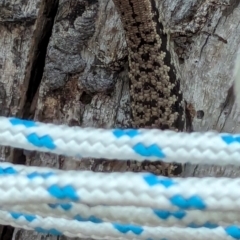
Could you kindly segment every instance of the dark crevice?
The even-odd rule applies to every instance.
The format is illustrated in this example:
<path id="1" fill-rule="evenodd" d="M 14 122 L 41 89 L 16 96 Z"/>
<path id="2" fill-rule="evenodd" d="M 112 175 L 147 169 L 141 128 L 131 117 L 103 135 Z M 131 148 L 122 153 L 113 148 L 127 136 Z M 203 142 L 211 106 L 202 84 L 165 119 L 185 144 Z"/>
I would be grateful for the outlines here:
<path id="1" fill-rule="evenodd" d="M 224 127 L 228 117 L 232 110 L 233 105 L 235 100 L 234 87 L 234 85 L 232 85 L 228 90 L 228 92 L 225 100 L 221 105 L 221 109 L 222 109 L 218 117 L 217 123 L 219 123 L 220 118 L 222 115 L 223 113 L 225 116 L 225 120 L 222 126 L 221 127 L 221 131 L 222 131 Z"/>
<path id="2" fill-rule="evenodd" d="M 204 115 L 204 111 L 202 110 L 198 110 L 196 114 L 197 115 L 197 119 L 203 119 Z"/>
<path id="3" fill-rule="evenodd" d="M 52 32 L 55 17 L 58 9 L 58 5 L 59 1 L 57 0 L 53 0 L 51 4 L 47 3 L 49 1 L 45 0 L 47 2 L 42 4 L 46 5 L 43 11 L 43 18 L 45 22 L 40 35 L 35 47 L 36 51 L 34 54 L 30 78 L 26 95 L 26 100 L 25 104 L 23 108 L 23 118 L 28 119 L 32 119 L 34 115 L 34 112 L 31 112 L 30 109 L 31 104 L 37 92 L 41 82 L 43 75 L 45 63 L 46 53 L 47 55 L 47 49 Z"/>
<path id="4" fill-rule="evenodd" d="M 4 226 L 2 229 L 2 231 L 0 235 L 0 239 L 3 240 L 11 240 L 12 238 L 13 233 L 14 231 L 14 227 L 10 226 Z"/>
<path id="5" fill-rule="evenodd" d="M 189 110 L 187 106 L 187 102 L 185 100 L 185 114 L 186 128 L 186 132 L 192 132 L 194 131 L 192 123 L 193 121 L 190 110 Z"/>
<path id="6" fill-rule="evenodd" d="M 81 96 L 80 98 L 80 102 L 81 102 L 86 105 L 91 103 L 93 96 L 90 94 L 84 91 Z"/>

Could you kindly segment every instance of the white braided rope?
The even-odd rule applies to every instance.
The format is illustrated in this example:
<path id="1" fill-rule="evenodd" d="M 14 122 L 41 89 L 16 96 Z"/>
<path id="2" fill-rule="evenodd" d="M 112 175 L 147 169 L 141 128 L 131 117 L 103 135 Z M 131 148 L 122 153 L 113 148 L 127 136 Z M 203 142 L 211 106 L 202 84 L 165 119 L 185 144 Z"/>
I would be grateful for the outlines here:
<path id="1" fill-rule="evenodd" d="M 79 202 L 90 205 L 99 205 L 106 204 L 112 206 L 137 206 L 176 211 L 178 209 L 184 210 L 189 209 L 221 211 L 240 211 L 240 191 L 238 191 L 240 184 L 240 179 L 216 178 L 186 178 L 188 179 L 158 177 L 154 175 L 146 173 L 140 173 L 136 174 L 132 173 L 94 173 L 86 171 L 79 172 L 75 171 L 65 172 L 64 171 L 56 173 L 49 171 L 44 174 L 35 173 L 26 175 L 22 174 L 6 175 L 0 177 L 0 204 L 3 205 L 29 204 L 58 203 L 60 200 L 64 202 L 72 201 L 78 203 Z"/>
<path id="2" fill-rule="evenodd" d="M 48 204 L 35 204 L 10 205 L 2 207 L 2 210 L 21 213 L 28 215 L 38 215 L 44 217 L 52 217 L 61 219 L 62 218 L 72 220 L 81 218 L 86 220 L 92 219 L 93 223 L 96 219 L 100 219 L 105 222 L 117 222 L 121 224 L 130 224 L 142 226 L 157 227 L 157 226 L 168 227 L 204 226 L 209 222 L 213 225 L 218 225 L 224 227 L 234 224 L 240 226 L 239 212 L 230 211 L 226 212 L 208 211 L 193 210 L 185 211 L 178 211 L 154 210 L 151 208 L 147 208 L 131 206 L 104 206 L 100 205 L 91 207 L 85 204 L 77 204 L 72 202 L 64 205 L 71 205 L 71 209 L 65 210 L 58 204 L 54 208 L 49 206 Z M 159 211 L 160 215 L 156 215 Z"/>
<path id="3" fill-rule="evenodd" d="M 159 232 L 164 239 L 176 239 L 182 236 L 186 239 L 225 239 L 238 239 L 240 229 L 234 225 L 239 225 L 239 207 L 240 203 L 238 190 L 240 179 L 218 179 L 212 178 L 204 179 L 191 178 L 185 179 L 177 178 L 171 179 L 163 177 L 159 177 L 146 173 L 107 173 L 109 174 L 99 173 L 71 171 L 67 172 L 45 168 L 18 166 L 7 163 L 0 163 L 0 223 L 37 231 L 44 233 L 61 234 L 72 237 L 91 237 L 95 239 L 157 239 Z M 198 198 L 186 203 L 185 207 L 200 208 L 205 211 L 193 210 L 179 210 L 178 201 L 182 202 L 182 199 L 171 200 L 176 194 L 186 199 L 193 197 Z M 229 209 L 234 211 L 230 212 L 224 211 Z M 48 205 L 53 202 L 57 205 Z"/>
<path id="4" fill-rule="evenodd" d="M 134 159 L 138 161 L 150 160 L 151 161 L 161 160 L 167 162 L 202 164 L 229 165 L 230 164 L 240 166 L 240 135 L 236 134 L 220 133 L 211 132 L 203 133 L 178 133 L 171 131 L 162 131 L 154 129 L 149 130 L 143 129 L 136 130 L 132 129 L 123 130 L 117 129 L 100 129 L 60 126 L 20 120 L 20 119 L 0 117 L 0 145 L 22 148 L 29 150 L 35 150 L 45 152 L 49 152 L 71 156 L 100 158 L 125 160 Z"/>
<path id="5" fill-rule="evenodd" d="M 197 229 L 189 228 L 183 228 L 171 227 L 167 228 L 163 227 L 137 227 L 133 228 L 133 231 L 127 229 L 127 233 L 122 233 L 117 229 L 121 227 L 116 224 L 115 228 L 112 223 L 102 223 L 96 224 L 89 222 L 84 222 L 70 221 L 62 218 L 58 219 L 50 217 L 44 218 L 36 216 L 34 220 L 30 222 L 22 217 L 19 219 L 14 221 L 8 212 L 0 211 L 0 224 L 7 224 L 11 223 L 11 225 L 31 230 L 36 230 L 44 233 L 44 229 L 52 229 L 52 234 L 69 236 L 70 237 L 80 237 L 98 239 L 159 239 L 160 235 L 160 239 L 177 240 L 181 239 L 192 240 L 200 240 L 207 239 L 211 240 L 221 239 L 225 240 L 228 239 L 230 240 L 235 239 L 227 235 L 224 228 L 220 227 L 214 229 L 196 228 Z"/>
<path id="6" fill-rule="evenodd" d="M 55 235 L 64 235 L 70 237 L 77 237 L 99 239 L 129 239 L 133 240 L 142 239 L 144 240 L 149 239 L 160 239 L 177 240 L 181 239 L 190 240 L 201 240 L 205 239 L 212 240 L 225 240 L 229 239 L 230 240 L 235 239 L 227 234 L 226 235 L 226 231 L 223 227 L 219 227 L 214 229 L 200 228 L 192 229 L 194 228 L 182 228 L 172 227 L 168 228 L 162 227 L 136 227 L 138 226 L 125 227 L 124 232 L 118 231 L 122 228 L 124 228 L 123 225 L 113 224 L 104 222 L 104 223 L 95 224 L 90 222 L 80 222 L 68 220 L 62 218 L 58 219 L 50 217 L 43 218 L 39 216 L 35 216 L 34 220 L 30 221 L 27 220 L 23 217 L 21 217 L 17 220 L 13 220 L 11 215 L 7 212 L 3 211 L 0 211 L 0 224 L 10 224 L 15 227 L 19 227 L 24 228 L 30 230 L 35 230 L 39 232 L 45 233 L 45 229 L 51 229 L 51 233 Z"/>

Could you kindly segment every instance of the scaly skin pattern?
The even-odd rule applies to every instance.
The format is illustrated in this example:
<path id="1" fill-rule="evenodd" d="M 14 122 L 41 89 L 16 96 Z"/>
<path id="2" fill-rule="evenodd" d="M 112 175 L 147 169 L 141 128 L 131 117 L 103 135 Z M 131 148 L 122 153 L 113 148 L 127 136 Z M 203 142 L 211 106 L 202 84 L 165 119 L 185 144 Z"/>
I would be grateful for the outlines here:
<path id="1" fill-rule="evenodd" d="M 148 128 L 169 129 L 177 131 L 182 131 L 184 127 L 184 112 L 182 94 L 180 90 L 180 83 L 177 77 L 176 70 L 171 60 L 171 56 L 168 45 L 168 34 L 164 32 L 163 21 L 159 18 L 159 14 L 155 4 L 154 0 L 113 0 L 119 12 L 125 32 L 128 49 L 129 59 L 130 94 L 131 98 L 132 124 L 134 128 Z"/>

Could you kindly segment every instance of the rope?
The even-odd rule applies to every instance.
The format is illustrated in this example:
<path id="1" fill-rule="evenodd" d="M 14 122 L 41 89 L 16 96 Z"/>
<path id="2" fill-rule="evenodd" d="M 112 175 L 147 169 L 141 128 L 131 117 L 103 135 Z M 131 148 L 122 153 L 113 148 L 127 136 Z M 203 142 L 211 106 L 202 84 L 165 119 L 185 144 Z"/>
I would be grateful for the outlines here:
<path id="1" fill-rule="evenodd" d="M 88 171 L 53 171 L 49 169 L 45 171 L 38 172 L 38 170 L 19 174 L 13 167 L 7 167 L 6 169 L 2 168 L 0 187 L 0 204 L 4 205 L 52 203 L 55 204 L 61 201 L 71 201 L 77 203 L 83 203 L 89 205 L 99 205 L 106 204 L 112 206 L 135 206 L 170 210 L 174 211 L 178 209 L 183 210 L 191 209 L 209 211 L 240 211 L 240 204 L 237 202 L 240 197 L 240 192 L 235 190 L 240 187 L 240 179 L 216 178 L 168 178 L 147 173 L 133 173 L 129 172 L 125 173 L 95 173 Z"/>
<path id="2" fill-rule="evenodd" d="M 159 226 L 166 227 L 173 227 L 171 226 L 180 227 L 211 226 L 219 225 L 221 219 L 221 226 L 225 226 L 231 225 L 233 222 L 239 226 L 239 213 L 234 211 L 224 212 L 211 211 L 189 210 L 181 210 L 171 211 L 131 206 L 106 206 L 99 205 L 91 207 L 85 204 L 69 202 L 70 203 L 44 204 L 28 204 L 4 206 L 3 210 L 19 213 L 25 213 L 25 215 L 39 215 L 43 217 L 51 217 L 82 221 L 89 221 L 94 223 L 105 222 L 117 222 L 123 224 L 127 224 L 127 223 L 135 225 L 155 227 Z"/>
<path id="3" fill-rule="evenodd" d="M 178 133 L 171 131 L 164 131 L 153 129 L 149 130 L 145 129 L 99 129 L 89 128 L 71 127 L 60 125 L 47 124 L 13 118 L 0 117 L 0 139 L 1 145 L 22 148 L 28 150 L 33 150 L 77 157 L 78 161 L 82 157 L 113 159 L 125 160 L 134 159 L 138 161 L 145 161 L 143 160 L 155 161 L 160 159 L 165 162 L 220 165 L 224 166 L 230 164 L 240 166 L 240 135 L 236 134 L 209 132 L 205 133 Z"/>
<path id="4" fill-rule="evenodd" d="M 11 226 L 24 228 L 28 230 L 34 230 L 43 234 L 49 233 L 53 235 L 64 235 L 70 237 L 77 237 L 99 239 L 144 239 L 142 240 L 151 239 L 160 239 L 177 240 L 181 239 L 192 240 L 201 240 L 205 239 L 214 240 L 239 239 L 239 235 L 235 235 L 235 233 L 240 230 L 234 226 L 230 226 L 225 228 L 221 227 L 211 229 L 195 228 L 197 229 L 189 228 L 184 228 L 172 227 L 168 228 L 162 227 L 154 227 L 127 225 L 112 223 L 102 223 L 82 222 L 67 220 L 62 218 L 58 219 L 50 217 L 43 218 L 39 216 L 22 216 L 19 214 L 10 214 L 4 211 L 0 211 L 1 216 L 0 220 L 0 224 L 7 224 L 11 223 Z"/>
<path id="5" fill-rule="evenodd" d="M 172 227 L 168 228 L 162 227 L 152 227 L 117 224 L 115 223 L 103 223 L 81 222 L 63 219 L 58 219 L 50 217 L 44 218 L 37 216 L 22 216 L 19 214 L 10 214 L 6 212 L 0 211 L 1 217 L 0 224 L 5 224 L 10 222 L 12 226 L 24 228 L 30 230 L 34 230 L 43 234 L 49 233 L 53 235 L 64 235 L 70 237 L 77 237 L 99 239 L 144 239 L 142 240 L 151 239 L 160 239 L 177 240 L 181 239 L 192 240 L 201 240 L 205 239 L 214 240 L 239 239 L 238 235 L 234 235 L 239 229 L 233 225 L 225 228 L 221 227 L 211 229 L 195 228 L 197 229 L 189 228 L 184 228 Z M 11 220 L 14 218 L 18 220 Z"/>
<path id="6" fill-rule="evenodd" d="M 7 163 L 0 163 L 0 224 L 12 226 L 54 235 L 64 235 L 70 237 L 78 237 L 98 239 L 150 239 L 172 240 L 187 239 L 191 240 L 216 239 L 240 239 L 240 220 L 239 216 L 240 208 L 240 179 L 216 178 L 168 178 L 147 173 L 94 173 L 87 171 L 67 171 L 38 167 L 29 167 Z M 130 159 L 155 161 L 160 159 L 166 162 L 225 165 L 231 164 L 239 166 L 240 160 L 240 135 L 210 132 L 206 133 L 177 133 L 169 131 L 138 129 L 101 129 L 60 126 L 12 118 L 0 117 L 0 145 L 78 157 L 87 157 L 126 160 Z"/>
<path id="7" fill-rule="evenodd" d="M 159 233 L 163 239 L 177 239 L 181 238 L 188 239 L 240 239 L 239 216 L 239 194 L 236 190 L 240 183 L 240 179 L 192 178 L 183 179 L 162 177 L 147 173 L 94 173 L 86 171 L 65 171 L 36 167 L 16 166 L 9 163 L 0 163 L 0 224 L 10 225 L 40 232 L 73 237 L 90 237 L 96 239 L 158 239 Z M 228 213 L 224 210 L 233 210 Z"/>

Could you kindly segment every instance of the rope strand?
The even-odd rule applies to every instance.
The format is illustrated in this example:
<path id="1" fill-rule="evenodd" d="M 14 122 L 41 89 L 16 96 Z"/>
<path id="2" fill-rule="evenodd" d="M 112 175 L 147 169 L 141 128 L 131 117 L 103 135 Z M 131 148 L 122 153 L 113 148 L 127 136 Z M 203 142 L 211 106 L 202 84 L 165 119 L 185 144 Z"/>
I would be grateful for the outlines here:
<path id="1" fill-rule="evenodd" d="M 155 129 L 128 129 L 124 130 L 118 129 L 98 129 L 90 128 L 70 127 L 63 125 L 46 124 L 12 118 L 0 117 L 0 139 L 1 145 L 22 148 L 28 150 L 36 150 L 42 152 L 49 152 L 77 157 L 79 161 L 82 157 L 113 159 L 125 160 L 132 159 L 139 161 L 147 160 L 152 161 L 160 160 L 166 162 L 219 165 L 224 166 L 231 164 L 236 166 L 240 166 L 240 134 L 234 134 L 210 132 L 204 133 L 178 133 L 171 131 L 163 131 Z"/>
<path id="2" fill-rule="evenodd" d="M 70 237 L 75 237 L 99 239 L 144 239 L 159 239 L 159 235 L 161 239 L 176 240 L 182 239 L 189 240 L 201 240 L 205 239 L 214 240 L 239 239 L 239 234 L 237 234 L 238 227 L 234 226 L 222 227 L 218 227 L 213 229 L 203 228 L 189 228 L 167 227 L 169 228 L 161 227 L 153 227 L 130 225 L 126 225 L 115 223 L 109 223 L 105 222 L 101 223 L 83 222 L 73 221 L 69 220 L 49 217 L 43 218 L 40 216 L 32 216 L 30 215 L 26 216 L 16 213 L 9 213 L 4 211 L 0 211 L 0 224 L 9 224 L 15 227 L 20 227 L 29 230 L 34 230 L 43 234 L 49 233 L 53 235 L 64 235 Z"/>

